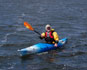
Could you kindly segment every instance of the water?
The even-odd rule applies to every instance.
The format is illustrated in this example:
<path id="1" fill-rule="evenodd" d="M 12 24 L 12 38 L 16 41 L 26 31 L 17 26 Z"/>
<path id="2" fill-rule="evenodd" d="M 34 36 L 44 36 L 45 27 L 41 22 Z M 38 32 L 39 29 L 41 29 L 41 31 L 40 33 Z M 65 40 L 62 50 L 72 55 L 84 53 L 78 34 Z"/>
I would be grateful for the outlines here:
<path id="1" fill-rule="evenodd" d="M 87 0 L 0 0 L 0 70 L 83 70 L 87 70 L 87 31 Z M 29 57 L 28 57 L 25 59 L 20 58 L 19 54 L 18 54 L 17 50 L 20 49 L 27 47 L 40 42 L 45 42 L 39 39 L 38 40 L 38 35 L 31 31 L 30 31 L 23 26 L 23 22 L 26 21 L 28 21 L 35 29 L 41 33 L 41 32 L 45 31 L 44 28 L 46 24 L 51 24 L 54 29 L 58 32 L 60 39 L 66 37 L 68 37 L 68 42 L 63 50 L 56 50 L 56 53 L 50 53 L 39 55 L 32 55 Z"/>

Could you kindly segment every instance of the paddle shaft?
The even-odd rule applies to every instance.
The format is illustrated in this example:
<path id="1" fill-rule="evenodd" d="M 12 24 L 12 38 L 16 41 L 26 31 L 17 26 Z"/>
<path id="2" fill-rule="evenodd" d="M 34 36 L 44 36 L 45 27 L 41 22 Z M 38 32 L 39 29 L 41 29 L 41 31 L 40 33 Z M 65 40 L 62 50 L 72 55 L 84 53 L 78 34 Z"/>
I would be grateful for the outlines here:
<path id="1" fill-rule="evenodd" d="M 33 31 L 39 35 L 42 35 L 37 31 L 35 30 Z"/>

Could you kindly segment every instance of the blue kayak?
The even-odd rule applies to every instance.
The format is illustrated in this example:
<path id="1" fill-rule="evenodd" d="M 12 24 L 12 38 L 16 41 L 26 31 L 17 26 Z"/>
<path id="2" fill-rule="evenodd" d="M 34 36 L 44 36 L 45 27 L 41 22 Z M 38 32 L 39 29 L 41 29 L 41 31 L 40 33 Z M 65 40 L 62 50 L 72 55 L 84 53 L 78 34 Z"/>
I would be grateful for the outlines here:
<path id="1" fill-rule="evenodd" d="M 64 47 L 64 45 L 67 41 L 67 38 L 62 38 L 64 39 L 59 40 L 58 45 L 58 47 L 54 47 L 54 44 L 41 43 L 36 44 L 32 46 L 19 50 L 18 50 L 21 54 L 21 56 L 32 54 L 45 52 L 52 50 L 54 50 L 58 48 L 59 47 L 60 49 L 63 45 Z"/>

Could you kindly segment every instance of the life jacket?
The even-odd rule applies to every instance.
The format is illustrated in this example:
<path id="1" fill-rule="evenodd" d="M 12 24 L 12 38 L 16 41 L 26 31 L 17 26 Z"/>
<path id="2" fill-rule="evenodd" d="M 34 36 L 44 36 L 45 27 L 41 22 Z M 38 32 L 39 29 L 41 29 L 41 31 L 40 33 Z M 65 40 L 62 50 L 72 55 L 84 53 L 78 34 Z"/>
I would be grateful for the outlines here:
<path id="1" fill-rule="evenodd" d="M 51 42 L 55 41 L 53 36 L 53 32 L 55 31 L 50 31 L 52 32 L 47 33 L 49 32 L 45 32 L 45 41 L 48 43 L 53 43 Z"/>
<path id="2" fill-rule="evenodd" d="M 52 34 L 54 32 L 53 31 L 49 32 L 49 37 L 47 32 L 45 32 L 45 38 L 50 37 L 50 38 L 54 38 Z"/>

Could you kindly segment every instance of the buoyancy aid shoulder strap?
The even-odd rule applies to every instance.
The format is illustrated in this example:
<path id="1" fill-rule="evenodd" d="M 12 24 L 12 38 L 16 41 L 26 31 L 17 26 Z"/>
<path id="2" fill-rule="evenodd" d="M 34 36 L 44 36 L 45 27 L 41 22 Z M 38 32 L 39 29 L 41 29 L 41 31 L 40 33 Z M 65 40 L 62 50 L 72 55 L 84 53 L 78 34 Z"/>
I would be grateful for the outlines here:
<path id="1" fill-rule="evenodd" d="M 45 32 L 45 37 L 47 37 L 47 32 Z"/>
<path id="2" fill-rule="evenodd" d="M 55 38 L 53 36 L 53 32 L 55 31 L 51 31 L 50 33 L 50 37 L 53 38 Z"/>

